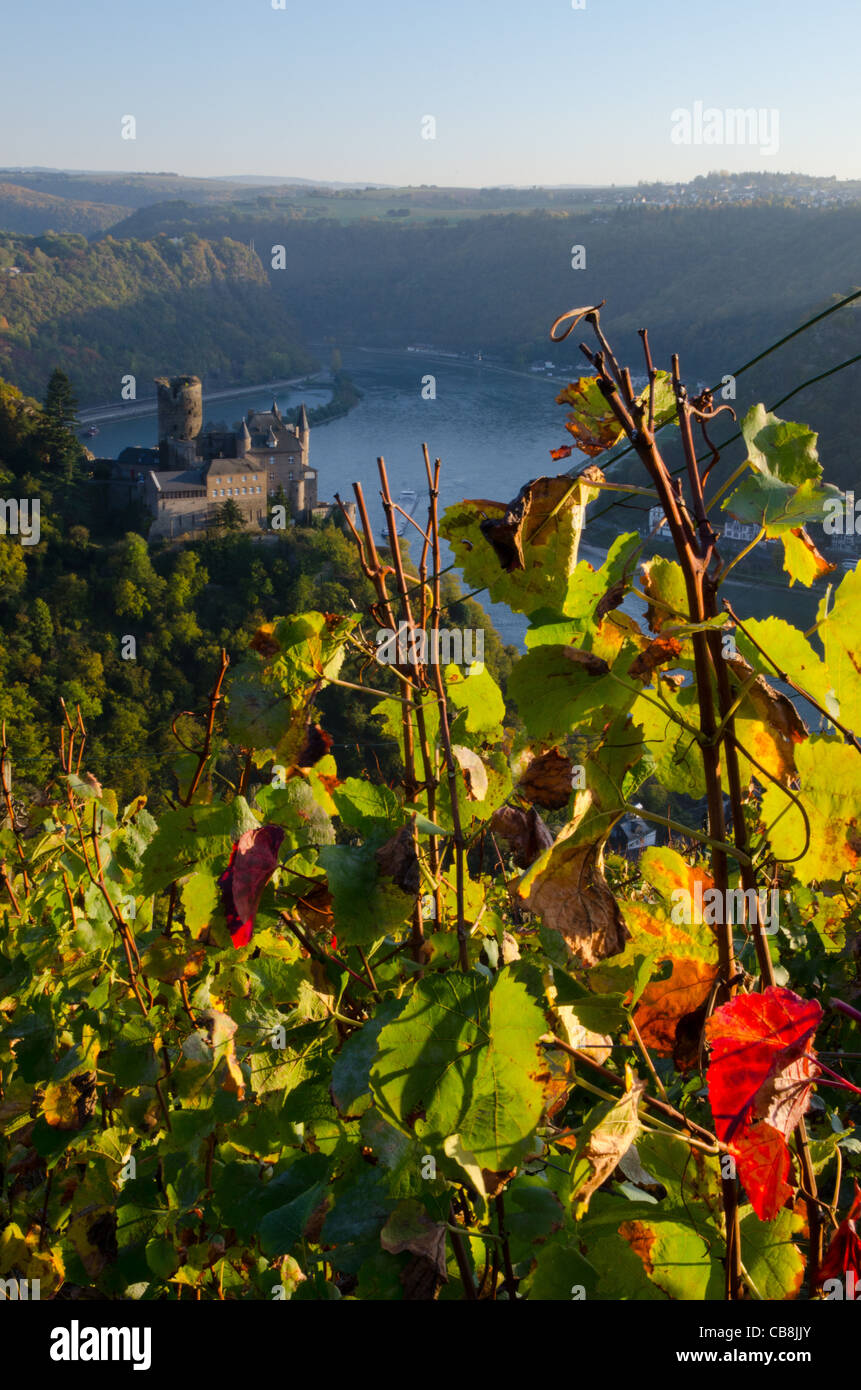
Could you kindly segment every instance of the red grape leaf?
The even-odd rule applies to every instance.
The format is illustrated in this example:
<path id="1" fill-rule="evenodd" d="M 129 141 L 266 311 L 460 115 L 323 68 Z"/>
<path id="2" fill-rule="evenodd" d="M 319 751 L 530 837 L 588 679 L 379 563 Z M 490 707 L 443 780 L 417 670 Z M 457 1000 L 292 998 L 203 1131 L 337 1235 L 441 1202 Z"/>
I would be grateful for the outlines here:
<path id="1" fill-rule="evenodd" d="M 767 1122 L 760 1121 L 744 1132 L 729 1148 L 736 1161 L 738 1174 L 758 1218 L 763 1221 L 773 1221 L 792 1193 L 792 1188 L 787 1181 L 790 1169 L 790 1153 L 784 1135 Z"/>
<path id="2" fill-rule="evenodd" d="M 741 994 L 714 1012 L 705 1029 L 711 1048 L 708 1073 L 708 1088 L 718 1139 L 728 1143 L 752 1123 L 763 1118 L 786 1136 L 807 1109 L 810 1088 L 816 1078 L 815 1056 L 808 1047 L 824 1013 L 816 1001 L 805 1001 L 789 989 L 771 986 L 761 994 Z"/>
<path id="3" fill-rule="evenodd" d="M 247 945 L 251 939 L 256 914 L 263 891 L 277 864 L 279 848 L 284 836 L 284 829 L 275 825 L 265 825 L 246 831 L 234 845 L 227 868 L 218 880 L 229 930 L 235 947 Z"/>
<path id="4" fill-rule="evenodd" d="M 810 1045 L 823 1013 L 817 1002 L 804 1000 L 787 988 L 771 986 L 761 994 L 741 994 L 714 1012 L 705 1029 L 711 1048 L 707 1080 L 717 1138 L 728 1144 L 738 1163 L 739 1175 L 759 1220 L 774 1220 L 792 1191 L 787 1181 L 790 1169 L 790 1154 L 786 1140 L 808 1107 L 810 1089 L 819 1072 Z"/>

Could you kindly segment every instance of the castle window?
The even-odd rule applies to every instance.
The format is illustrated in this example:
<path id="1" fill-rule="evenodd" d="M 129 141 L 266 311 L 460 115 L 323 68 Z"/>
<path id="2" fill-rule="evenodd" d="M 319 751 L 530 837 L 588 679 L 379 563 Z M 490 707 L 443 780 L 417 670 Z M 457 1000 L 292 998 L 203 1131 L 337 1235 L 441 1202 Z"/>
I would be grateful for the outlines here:
<path id="1" fill-rule="evenodd" d="M 228 496 L 232 496 L 232 488 L 228 488 L 227 490 L 227 494 Z"/>
<path id="2" fill-rule="evenodd" d="M 247 490 L 246 487 L 243 487 L 242 490 L 242 494 L 245 495 L 246 495 Z"/>
<path id="3" fill-rule="evenodd" d="M 294 475 L 292 471 L 291 471 L 288 476 L 289 476 L 289 481 L 293 482 L 294 478 Z"/>

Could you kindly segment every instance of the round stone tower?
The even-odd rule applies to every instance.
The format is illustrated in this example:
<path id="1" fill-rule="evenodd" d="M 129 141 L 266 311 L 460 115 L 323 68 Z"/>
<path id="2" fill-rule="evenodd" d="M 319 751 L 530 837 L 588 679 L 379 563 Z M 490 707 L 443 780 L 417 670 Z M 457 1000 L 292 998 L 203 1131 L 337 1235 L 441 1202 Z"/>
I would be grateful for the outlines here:
<path id="1" fill-rule="evenodd" d="M 177 376 L 169 379 L 164 377 L 155 379 L 157 394 L 158 422 L 158 439 L 160 444 L 172 439 L 179 441 L 195 440 L 202 430 L 202 383 L 198 376 Z"/>

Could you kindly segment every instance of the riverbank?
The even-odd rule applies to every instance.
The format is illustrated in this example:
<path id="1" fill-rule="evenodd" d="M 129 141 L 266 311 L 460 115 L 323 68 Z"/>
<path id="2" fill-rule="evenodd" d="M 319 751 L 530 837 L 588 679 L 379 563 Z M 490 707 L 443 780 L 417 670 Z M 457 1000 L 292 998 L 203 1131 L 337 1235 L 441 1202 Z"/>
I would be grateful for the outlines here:
<path id="1" fill-rule="evenodd" d="M 157 399 L 155 395 L 140 400 L 124 402 L 118 406 L 116 402 L 80 411 L 77 418 L 80 425 L 87 425 L 124 419 L 143 417 L 157 414 Z M 248 394 L 257 394 L 265 390 L 282 390 L 305 384 L 331 384 L 331 378 L 327 372 L 321 372 L 247 386 L 237 385 L 204 394 L 204 404 Z"/>

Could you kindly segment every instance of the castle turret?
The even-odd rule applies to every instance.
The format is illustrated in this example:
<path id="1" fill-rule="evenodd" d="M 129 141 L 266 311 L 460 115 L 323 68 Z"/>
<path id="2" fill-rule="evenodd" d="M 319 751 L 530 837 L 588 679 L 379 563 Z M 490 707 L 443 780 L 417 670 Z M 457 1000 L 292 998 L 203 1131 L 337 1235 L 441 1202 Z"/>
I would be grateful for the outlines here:
<path id="1" fill-rule="evenodd" d="M 298 432 L 302 448 L 303 466 L 308 467 L 310 435 L 310 426 L 305 403 L 303 402 L 300 408 L 298 423 Z"/>
<path id="2" fill-rule="evenodd" d="M 282 418 L 280 411 L 277 404 L 277 401 L 273 398 L 271 413 L 276 420 L 280 422 Z"/>
<path id="3" fill-rule="evenodd" d="M 240 428 L 236 434 L 236 439 L 237 457 L 243 457 L 247 454 L 251 444 L 251 438 L 246 421 L 243 420 Z"/>

